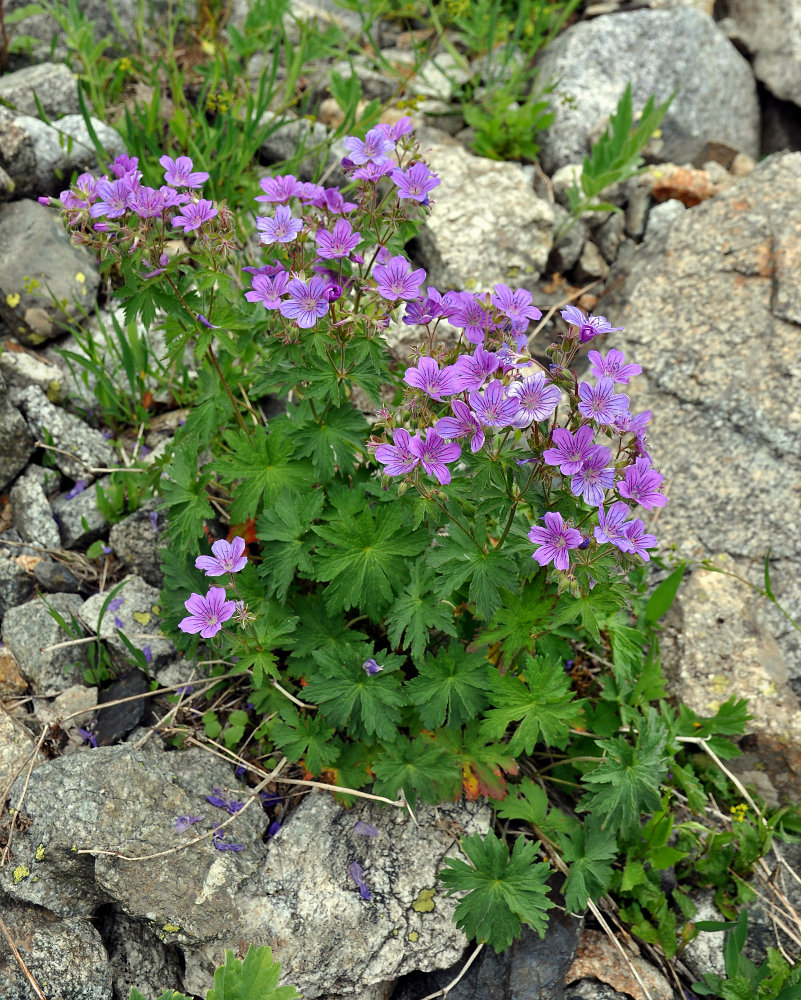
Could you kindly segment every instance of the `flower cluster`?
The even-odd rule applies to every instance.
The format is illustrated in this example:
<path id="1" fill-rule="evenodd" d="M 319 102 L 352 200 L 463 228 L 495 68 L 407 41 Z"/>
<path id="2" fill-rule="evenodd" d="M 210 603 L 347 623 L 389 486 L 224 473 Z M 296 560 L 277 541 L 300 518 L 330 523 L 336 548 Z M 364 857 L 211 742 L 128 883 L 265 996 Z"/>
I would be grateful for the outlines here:
<path id="1" fill-rule="evenodd" d="M 251 617 L 244 602 L 228 599 L 224 587 L 211 587 L 205 596 L 194 593 L 185 602 L 186 610 L 191 613 L 179 622 L 178 627 L 187 634 L 199 634 L 205 639 L 215 636 L 227 621 L 234 618 L 244 625 Z M 231 585 L 235 587 L 233 574 L 243 570 L 248 561 L 244 554 L 246 541 L 237 535 L 232 541 L 217 540 L 211 545 L 213 556 L 198 556 L 195 562 L 196 568 L 204 570 L 207 577 L 216 577 L 231 574 Z"/>

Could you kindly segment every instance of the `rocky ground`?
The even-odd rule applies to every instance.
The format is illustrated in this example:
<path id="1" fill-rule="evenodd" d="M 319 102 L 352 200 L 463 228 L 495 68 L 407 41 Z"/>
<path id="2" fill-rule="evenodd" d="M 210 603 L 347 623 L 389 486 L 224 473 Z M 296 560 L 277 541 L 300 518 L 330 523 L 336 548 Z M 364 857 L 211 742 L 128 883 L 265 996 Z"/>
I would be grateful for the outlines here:
<path id="1" fill-rule="evenodd" d="M 16 827 L 0 868 L 0 913 L 15 937 L 25 941 L 49 1000 L 121 1000 L 132 984 L 151 996 L 170 986 L 200 993 L 225 946 L 242 940 L 272 943 L 288 978 L 308 997 L 413 1000 L 442 987 L 462 958 L 465 940 L 450 921 L 454 903 L 430 891 L 442 857 L 454 850 L 455 835 L 489 828 L 490 809 L 456 805 L 409 815 L 364 804 L 346 813 L 324 794 L 310 794 L 266 844 L 262 837 L 275 814 L 256 805 L 237 826 L 243 852 L 176 851 L 175 815 L 201 812 L 212 789 L 239 787 L 228 766 L 199 749 L 172 756 L 147 724 L 171 709 L 161 694 L 150 709 L 98 715 L 99 747 L 87 753 L 81 734 L 98 703 L 98 688 L 85 682 L 86 644 L 71 645 L 46 608 L 55 608 L 80 636 L 107 636 L 112 661 L 126 662 L 115 629 L 123 628 L 163 687 L 199 682 L 159 633 L 159 542 L 164 526 L 155 501 L 111 527 L 97 506 L 95 483 L 106 485 L 119 460 L 103 431 L 84 418 L 94 399 L 59 351 L 79 348 L 44 288 L 66 303 L 67 316 L 95 324 L 100 278 L 89 255 L 69 243 L 56 214 L 36 202 L 37 195 L 57 194 L 72 169 L 98 169 L 78 106 L 75 79 L 63 64 L 47 61 L 0 76 L 0 598 L 0 789 L 15 802 L 25 788 L 25 825 Z M 411 251 L 437 287 L 482 288 L 499 281 L 529 289 L 544 312 L 578 287 L 591 286 L 579 302 L 625 328 L 613 344 L 644 368 L 633 404 L 653 410 L 652 452 L 670 484 L 670 502 L 658 519 L 662 548 L 695 563 L 707 560 L 761 586 L 768 552 L 773 590 L 789 614 L 801 619 L 801 357 L 796 344 L 801 315 L 801 65 L 789 26 L 801 27 L 800 0 L 728 0 L 724 4 L 654 1 L 650 4 L 595 3 L 544 52 L 541 73 L 557 79 L 555 124 L 543 135 L 540 166 L 476 158 L 458 115 L 442 116 L 450 94 L 433 65 L 417 79 L 419 134 L 442 181 L 432 214 Z M 672 692 L 704 715 L 732 694 L 748 698 L 753 715 L 738 771 L 773 806 L 801 796 L 801 641 L 784 616 L 735 577 L 696 568 L 681 590 L 661 647 Z M 544 943 L 530 933 L 503 957 L 483 956 L 451 994 L 454 998 L 610 998 L 645 995 L 606 938 L 567 918 L 553 921 Z M 646 173 L 605 194 L 624 211 L 591 214 L 555 245 L 554 234 L 566 214 L 566 190 L 630 80 L 636 107 L 676 92 Z M 354 856 L 369 864 L 383 912 L 365 909 L 345 873 Z M 157 452 L 181 416 L 168 413 L 151 424 L 144 439 L 127 441 L 127 455 Z M 6 1000 L 33 996 L 10 954 L 0 948 L 0 995 Z M 634 958 L 653 998 L 680 996 L 643 955 Z M 265 164 L 280 159 L 301 128 L 326 128 L 302 123 L 275 133 L 262 151 Z M 693 975 L 720 969 L 720 954 L 697 947 L 682 956 Z M 118 134 L 98 120 L 94 126 L 110 152 L 123 152 Z M 54 757 L 49 741 L 60 726 L 69 736 L 68 752 Z M 376 840 L 353 835 L 359 817 L 380 828 Z M 148 861 L 125 863 L 93 849 L 111 848 Z M 137 692 L 123 686 L 102 691 L 102 701 Z M 101 540 L 104 559 L 87 559 L 87 546 Z M 35 90 L 53 124 L 36 118 Z M 101 616 L 112 583 L 124 584 Z M 403 352 L 403 328 L 397 327 L 392 346 Z"/>

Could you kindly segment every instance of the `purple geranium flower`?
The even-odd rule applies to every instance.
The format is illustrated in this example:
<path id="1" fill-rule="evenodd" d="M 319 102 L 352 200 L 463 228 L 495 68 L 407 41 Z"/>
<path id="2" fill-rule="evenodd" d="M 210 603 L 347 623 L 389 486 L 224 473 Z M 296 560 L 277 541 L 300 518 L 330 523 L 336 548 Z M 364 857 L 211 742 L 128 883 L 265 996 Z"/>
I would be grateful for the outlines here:
<path id="1" fill-rule="evenodd" d="M 128 202 L 128 207 L 143 219 L 159 217 L 167 205 L 163 191 L 147 186 L 139 186 L 136 191 L 131 193 Z"/>
<path id="2" fill-rule="evenodd" d="M 529 427 L 533 422 L 547 420 L 554 412 L 560 401 L 561 396 L 560 389 L 547 381 L 544 372 L 538 372 L 519 381 L 514 382 L 507 388 L 507 398 L 516 398 L 519 408 L 512 422 L 512 426 L 519 428 Z"/>
<path id="3" fill-rule="evenodd" d="M 660 473 L 651 468 L 651 462 L 646 458 L 637 458 L 634 464 L 627 467 L 624 471 L 624 480 L 618 484 L 618 491 L 620 495 L 648 509 L 666 506 L 666 497 L 658 489 L 664 478 Z"/>
<path id="4" fill-rule="evenodd" d="M 608 465 L 611 460 L 611 454 L 608 448 L 604 446 L 596 445 L 584 461 L 579 471 L 573 475 L 571 482 L 571 490 L 574 495 L 583 497 L 584 501 L 595 506 L 600 506 L 604 499 L 604 490 L 613 488 L 614 482 L 614 468 Z"/>
<path id="5" fill-rule="evenodd" d="M 566 322 L 579 330 L 579 339 L 581 343 L 587 343 L 596 336 L 611 332 L 620 332 L 625 328 L 612 328 L 604 316 L 586 316 L 583 311 L 571 305 L 561 311 L 561 316 Z"/>
<path id="6" fill-rule="evenodd" d="M 111 164 L 111 170 L 114 175 L 119 178 L 128 175 L 142 176 L 138 170 L 138 157 L 130 157 L 126 154 L 120 154 Z"/>
<path id="7" fill-rule="evenodd" d="M 87 743 L 90 747 L 97 748 L 98 744 L 96 735 L 90 728 L 76 727 L 77 731 L 81 736 L 84 743 Z"/>
<path id="8" fill-rule="evenodd" d="M 530 292 L 524 289 L 518 289 L 513 292 L 511 288 L 503 283 L 499 283 L 494 286 L 495 294 L 491 296 L 491 302 L 502 313 L 511 320 L 516 331 L 521 332 L 527 328 L 529 320 L 537 320 L 541 318 L 542 314 L 540 310 L 532 305 L 532 296 Z"/>
<path id="9" fill-rule="evenodd" d="M 355 834 L 363 836 L 376 837 L 379 835 L 379 830 L 373 825 L 359 819 L 355 824 L 353 830 Z"/>
<path id="10" fill-rule="evenodd" d="M 413 122 L 410 116 L 404 115 L 395 124 L 380 123 L 375 127 L 384 132 L 385 135 L 395 143 L 404 135 L 412 132 L 414 127 Z"/>
<path id="11" fill-rule="evenodd" d="M 369 183 L 376 183 L 383 177 L 393 173 L 398 169 L 393 160 L 388 158 L 378 162 L 369 162 L 358 167 L 352 173 L 352 178 L 363 180 Z"/>
<path id="12" fill-rule="evenodd" d="M 254 200 L 258 202 L 268 202 L 283 203 L 288 201 L 291 197 L 299 195 L 305 186 L 292 175 L 278 175 L 274 177 L 266 177 L 261 179 L 259 183 L 264 194 L 256 196 Z"/>
<path id="13" fill-rule="evenodd" d="M 412 271 L 410 262 L 400 254 L 390 258 L 386 264 L 377 264 L 373 270 L 373 276 L 377 283 L 378 294 L 383 298 L 393 301 L 400 299 L 411 300 L 417 298 L 422 283 L 425 279 L 426 273 L 422 267 Z"/>
<path id="14" fill-rule="evenodd" d="M 630 545 L 630 549 L 631 553 L 639 556 L 645 561 L 650 561 L 650 556 L 646 550 L 657 546 L 658 542 L 657 538 L 651 534 L 645 533 L 645 527 L 644 522 L 640 519 L 635 519 L 626 525 L 624 529 L 626 537 Z"/>
<path id="15" fill-rule="evenodd" d="M 344 219 L 340 219 L 335 224 L 332 232 L 322 229 L 316 233 L 315 238 L 318 248 L 318 257 L 325 259 L 345 258 L 353 251 L 360 241 L 360 232 L 354 232 L 350 223 Z"/>
<path id="16" fill-rule="evenodd" d="M 65 499 L 70 500 L 85 491 L 86 487 L 86 481 L 82 479 L 78 479 L 73 486 L 64 496 Z"/>
<path id="17" fill-rule="evenodd" d="M 202 815 L 195 816 L 183 815 L 177 818 L 174 825 L 176 831 L 183 833 L 190 829 L 192 825 L 202 820 Z"/>
<path id="18" fill-rule="evenodd" d="M 386 134 L 384 130 L 377 128 L 373 128 L 367 132 L 364 140 L 351 136 L 344 139 L 344 146 L 348 151 L 350 161 L 358 166 L 369 162 L 379 162 L 386 158 L 388 153 L 393 151 L 394 143 Z"/>
<path id="19" fill-rule="evenodd" d="M 261 234 L 259 238 L 261 243 L 268 245 L 276 242 L 287 243 L 293 241 L 304 225 L 302 220 L 293 218 L 290 209 L 284 205 L 279 205 L 276 210 L 274 218 L 262 217 L 257 217 L 257 228 Z"/>
<path id="20" fill-rule="evenodd" d="M 459 378 L 454 366 L 447 366 L 441 371 L 436 361 L 432 358 L 423 356 L 419 358 L 417 367 L 408 367 L 403 375 L 406 383 L 425 392 L 430 398 L 438 400 L 445 396 L 454 394 L 460 390 Z"/>
<path id="21" fill-rule="evenodd" d="M 472 355 L 463 354 L 458 357 L 454 366 L 459 376 L 461 390 L 470 392 L 479 389 L 490 375 L 494 373 L 501 365 L 501 361 L 495 353 L 484 350 L 479 344 Z"/>
<path id="22" fill-rule="evenodd" d="M 352 862 L 348 867 L 348 875 L 355 883 L 359 889 L 360 894 L 363 899 L 369 901 L 371 898 L 371 892 L 369 887 L 363 877 L 363 868 L 356 862 Z"/>
<path id="23" fill-rule="evenodd" d="M 544 515 L 545 527 L 535 526 L 530 529 L 527 537 L 538 546 L 532 556 L 542 567 L 552 562 L 557 569 L 564 571 L 569 570 L 569 549 L 576 548 L 582 543 L 582 535 L 577 529 L 567 526 L 563 521 L 562 515 L 556 512 L 549 512 Z"/>
<path id="24" fill-rule="evenodd" d="M 241 571 L 247 563 L 247 557 L 243 555 L 245 547 L 245 540 L 237 535 L 230 543 L 224 539 L 216 540 L 212 545 L 213 557 L 203 555 L 196 558 L 195 564 L 196 568 L 204 570 L 207 577 L 215 577 Z"/>
<path id="25" fill-rule="evenodd" d="M 611 378 L 601 378 L 594 387 L 587 382 L 581 382 L 578 387 L 578 393 L 581 400 L 578 405 L 578 410 L 583 416 L 600 424 L 612 424 L 618 414 L 627 410 L 629 402 L 628 396 L 614 393 L 614 384 Z"/>
<path id="26" fill-rule="evenodd" d="M 213 846 L 219 851 L 228 851 L 238 853 L 243 851 L 243 844 L 227 843 L 224 839 L 225 835 L 225 831 L 218 826 L 213 833 Z"/>
<path id="27" fill-rule="evenodd" d="M 573 434 L 569 430 L 561 428 L 554 429 L 552 436 L 557 447 L 546 449 L 543 454 L 544 461 L 550 465 L 559 465 L 562 475 L 571 475 L 578 472 L 594 446 L 592 428 L 586 425 L 581 427 Z"/>
<path id="28" fill-rule="evenodd" d="M 183 631 L 190 634 L 200 634 L 203 639 L 211 638 L 219 632 L 224 622 L 228 621 L 235 612 L 235 601 L 226 599 L 226 594 L 224 588 L 212 587 L 204 597 L 194 592 L 185 603 L 185 607 L 191 613 L 179 622 L 178 627 Z"/>
<path id="29" fill-rule="evenodd" d="M 597 541 L 601 543 L 611 543 L 623 551 L 629 552 L 633 549 L 625 533 L 627 526 L 626 521 L 630 512 L 628 505 L 619 501 L 611 505 L 610 509 L 605 512 L 603 506 L 598 506 L 599 526 L 595 527 L 594 534 Z"/>
<path id="30" fill-rule="evenodd" d="M 362 665 L 362 668 L 368 676 L 373 676 L 380 672 L 384 669 L 382 665 L 378 664 L 376 660 L 371 657 L 366 660 Z"/>
<path id="31" fill-rule="evenodd" d="M 469 436 L 471 440 L 471 450 L 474 454 L 483 446 L 485 439 L 484 431 L 481 425 L 467 405 L 463 401 L 456 399 L 451 401 L 451 407 L 456 417 L 444 417 L 438 420 L 434 427 L 435 431 L 444 439 L 459 438 Z"/>
<path id="32" fill-rule="evenodd" d="M 128 203 L 131 193 L 131 186 L 127 178 L 123 177 L 113 181 L 103 178 L 98 181 L 94 193 L 98 200 L 90 207 L 90 214 L 93 219 L 106 215 L 109 219 L 120 218 L 128 209 Z"/>
<path id="33" fill-rule="evenodd" d="M 592 361 L 591 373 L 597 378 L 609 377 L 616 383 L 627 384 L 632 377 L 641 374 L 642 370 L 641 366 L 634 364 L 626 364 L 623 353 L 617 350 L 611 349 L 604 358 L 598 351 L 588 351 L 588 358 Z"/>
<path id="34" fill-rule="evenodd" d="M 254 274 L 252 280 L 252 289 L 244 293 L 246 298 L 250 302 L 261 301 L 266 309 L 276 309 L 280 307 L 281 297 L 286 291 L 290 279 L 287 271 L 281 270 L 271 276 L 264 274 Z"/>
<path id="35" fill-rule="evenodd" d="M 182 187 L 199 188 L 209 177 L 209 173 L 202 171 L 193 171 L 193 160 L 187 156 L 180 156 L 174 159 L 164 154 L 159 160 L 160 165 L 165 169 L 164 179 L 167 184 L 176 187 Z"/>
<path id="36" fill-rule="evenodd" d="M 410 199 L 420 202 L 427 201 L 427 194 L 441 183 L 438 177 L 430 172 L 427 165 L 422 162 L 416 162 L 405 171 L 399 168 L 392 170 L 391 178 L 398 188 L 397 199 Z"/>
<path id="37" fill-rule="evenodd" d="M 286 317 L 295 320 L 300 328 L 307 329 L 312 327 L 316 324 L 317 320 L 327 313 L 329 309 L 328 291 L 329 285 L 322 277 L 315 275 L 310 280 L 308 284 L 299 279 L 293 279 L 289 282 L 288 289 L 289 299 L 282 300 L 279 307 L 281 314 Z"/>
<path id="38" fill-rule="evenodd" d="M 429 286 L 423 296 L 417 301 L 409 302 L 402 318 L 403 322 L 408 325 L 425 325 L 436 319 L 450 317 L 456 309 L 458 300 L 458 293 L 451 291 L 442 294 L 433 286 Z"/>
<path id="39" fill-rule="evenodd" d="M 482 393 L 476 390 L 469 393 L 469 399 L 470 405 L 478 421 L 485 426 L 492 427 L 508 427 L 514 419 L 518 410 L 519 402 L 516 396 L 506 397 L 503 383 L 498 380 L 491 380 Z"/>
<path id="40" fill-rule="evenodd" d="M 404 475 L 410 473 L 419 463 L 419 458 L 411 449 L 411 437 L 408 430 L 401 428 L 396 428 L 393 432 L 394 445 L 384 444 L 375 449 L 375 459 L 386 466 L 384 473 L 390 476 Z"/>
<path id="41" fill-rule="evenodd" d="M 326 210 L 333 214 L 345 214 L 351 212 L 357 207 L 357 203 L 345 201 L 340 191 L 336 188 L 323 188 L 312 200 L 312 204 L 321 209 Z"/>
<path id="42" fill-rule="evenodd" d="M 450 323 L 455 327 L 464 329 L 467 340 L 474 344 L 482 344 L 486 335 L 494 326 L 490 313 L 484 306 L 477 296 L 469 292 L 459 292 L 459 306 L 450 318 Z"/>
<path id="43" fill-rule="evenodd" d="M 187 204 L 182 207 L 181 213 L 171 219 L 171 226 L 175 228 L 183 228 L 187 232 L 198 229 L 204 223 L 218 215 L 218 209 L 214 207 L 212 202 L 206 199 L 201 199 L 196 202 Z"/>
<path id="44" fill-rule="evenodd" d="M 460 457 L 461 451 L 459 444 L 445 442 L 436 432 L 432 426 L 426 429 L 426 438 L 424 443 L 419 437 L 410 438 L 409 449 L 419 460 L 427 474 L 433 476 L 442 484 L 448 484 L 451 479 L 451 474 L 445 463 L 454 461 Z"/>

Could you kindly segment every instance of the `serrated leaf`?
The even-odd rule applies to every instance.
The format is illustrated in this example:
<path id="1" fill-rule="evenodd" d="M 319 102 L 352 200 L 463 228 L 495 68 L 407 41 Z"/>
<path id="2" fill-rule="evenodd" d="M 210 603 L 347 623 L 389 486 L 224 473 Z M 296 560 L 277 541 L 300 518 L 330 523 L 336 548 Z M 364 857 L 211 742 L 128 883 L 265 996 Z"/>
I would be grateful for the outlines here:
<path id="1" fill-rule="evenodd" d="M 445 724 L 452 727 L 458 727 L 478 716 L 487 703 L 486 693 L 490 675 L 494 671 L 484 655 L 467 652 L 460 642 L 452 640 L 447 649 L 441 649 L 436 657 L 429 657 L 419 666 L 419 675 L 406 684 L 411 701 L 415 706 L 425 729 L 434 729 Z"/>
<path id="2" fill-rule="evenodd" d="M 337 466 L 346 474 L 353 465 L 356 457 L 364 453 L 366 436 L 369 426 L 362 413 L 347 403 L 343 406 L 329 408 L 319 420 L 315 420 L 309 407 L 305 413 L 293 413 L 292 418 L 297 428 L 293 437 L 296 453 L 302 457 L 311 457 L 317 479 L 322 482 L 330 479 Z"/>
<path id="3" fill-rule="evenodd" d="M 300 995 L 293 986 L 278 986 L 280 974 L 280 964 L 273 961 L 272 950 L 267 946 L 257 947 L 251 945 L 243 961 L 236 958 L 233 952 L 226 951 L 224 964 L 215 971 L 213 988 L 208 991 L 207 1000 L 298 1000 Z"/>
<path id="4" fill-rule="evenodd" d="M 507 663 L 513 664 L 521 652 L 533 653 L 534 647 L 534 636 L 546 625 L 550 627 L 550 616 L 556 601 L 555 595 L 545 592 L 544 576 L 539 574 L 531 581 L 526 583 L 521 594 L 505 593 L 502 606 L 498 609 L 488 629 L 480 633 L 477 641 L 482 645 L 501 642 L 504 659 Z"/>
<path id="5" fill-rule="evenodd" d="M 190 447 L 176 450 L 169 465 L 165 467 L 159 486 L 161 500 L 160 509 L 167 510 L 169 522 L 171 539 L 177 549 L 184 550 L 191 548 L 203 532 L 203 520 L 215 516 L 205 489 L 210 478 L 207 474 L 199 474 L 196 454 Z"/>
<path id="6" fill-rule="evenodd" d="M 612 880 L 612 868 L 610 863 L 617 855 L 617 839 L 614 831 L 600 829 L 597 821 L 590 817 L 586 823 L 573 831 L 561 842 L 563 859 L 571 865 L 563 890 L 568 911 L 580 914 L 586 907 L 588 899 L 596 900 L 608 890 Z"/>
<path id="7" fill-rule="evenodd" d="M 418 797 L 427 803 L 434 804 L 457 797 L 461 783 L 456 758 L 435 742 L 422 736 L 418 736 L 411 741 L 401 737 L 383 746 L 381 754 L 374 761 L 372 769 L 375 775 L 374 792 L 393 799 L 401 788 L 413 807 Z"/>
<path id="8" fill-rule="evenodd" d="M 431 550 L 428 557 L 429 564 L 438 569 L 437 593 L 442 597 L 450 597 L 469 580 L 468 599 L 475 604 L 479 616 L 485 620 L 491 619 L 501 603 L 501 591 L 516 592 L 518 576 L 516 562 L 504 551 L 491 547 L 486 551 L 459 533 L 439 539 L 439 545 Z"/>
<path id="9" fill-rule="evenodd" d="M 334 729 L 326 725 L 321 717 L 295 714 L 291 718 L 276 721 L 270 728 L 270 737 L 274 744 L 280 748 L 290 762 L 295 762 L 304 758 L 307 771 L 316 776 L 336 761 L 340 748 L 337 742 L 332 740 Z"/>
<path id="10" fill-rule="evenodd" d="M 274 593 L 280 602 L 285 601 L 289 587 L 298 570 L 309 576 L 314 572 L 310 552 L 314 537 L 310 534 L 313 523 L 321 514 L 325 499 L 322 490 L 316 490 L 302 494 L 287 490 L 282 492 L 272 507 L 263 511 L 256 523 L 257 538 L 269 544 L 263 546 L 261 563 L 258 568 L 259 575 L 267 581 L 268 591 Z"/>
<path id="11" fill-rule="evenodd" d="M 625 605 L 625 598 L 619 585 L 598 585 L 586 595 L 578 597 L 568 594 L 563 594 L 551 619 L 552 628 L 579 620 L 597 645 L 602 645 L 600 632 L 608 617 L 616 612 Z"/>
<path id="12" fill-rule="evenodd" d="M 546 792 L 531 779 L 527 778 L 514 787 L 515 795 L 508 795 L 505 800 L 494 807 L 501 818 L 508 819 L 516 819 L 528 823 L 544 836 L 561 843 L 565 834 L 578 828 L 579 824 L 577 820 L 555 807 L 550 807 Z"/>
<path id="13" fill-rule="evenodd" d="M 453 608 L 433 596 L 433 573 L 421 562 L 417 562 L 412 569 L 410 580 L 405 589 L 393 602 L 388 614 L 386 623 L 388 638 L 393 647 L 409 648 L 413 662 L 418 663 L 424 655 L 430 629 L 436 629 L 450 636 L 457 634 L 453 618 Z"/>
<path id="14" fill-rule="evenodd" d="M 543 938 L 547 927 L 547 912 L 554 904 L 547 898 L 550 869 L 546 863 L 536 861 L 539 845 L 519 836 L 515 842 L 511 857 L 505 844 L 491 830 L 483 840 L 478 834 L 462 839 L 461 848 L 472 863 L 472 867 L 459 859 L 446 859 L 446 866 L 437 876 L 448 886 L 448 895 L 462 891 L 468 893 L 457 905 L 453 920 L 469 938 L 487 942 L 498 952 L 504 951 L 521 935 L 521 923 L 529 924 Z"/>

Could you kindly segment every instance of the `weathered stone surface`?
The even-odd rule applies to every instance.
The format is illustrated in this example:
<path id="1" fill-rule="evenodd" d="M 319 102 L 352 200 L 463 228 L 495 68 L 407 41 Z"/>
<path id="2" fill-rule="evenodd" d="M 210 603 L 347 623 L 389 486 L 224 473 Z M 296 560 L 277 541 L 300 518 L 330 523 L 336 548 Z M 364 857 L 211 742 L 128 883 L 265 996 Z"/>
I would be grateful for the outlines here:
<path id="1" fill-rule="evenodd" d="M 52 402 L 58 400 L 62 394 L 60 382 L 62 369 L 54 363 L 45 359 L 31 351 L 24 350 L 11 344 L 11 349 L 4 349 L 0 355 L 0 370 L 9 386 L 23 388 L 32 385 L 38 386 Z"/>
<path id="2" fill-rule="evenodd" d="M 16 398 L 26 417 L 29 425 L 41 440 L 46 431 L 53 446 L 63 450 L 52 452 L 54 462 L 66 476 L 89 484 L 94 478 L 90 468 L 108 468 L 115 460 L 115 455 L 108 441 L 96 430 L 90 427 L 77 417 L 50 402 L 37 386 L 30 386 L 17 394 Z"/>
<path id="3" fill-rule="evenodd" d="M 48 118 L 55 119 L 66 115 L 79 113 L 78 89 L 76 76 L 65 64 L 45 62 L 18 70 L 0 77 L 0 97 L 19 113 L 37 117 L 38 110 L 34 95 L 38 98 Z"/>
<path id="4" fill-rule="evenodd" d="M 633 411 L 649 408 L 655 412 L 649 447 L 669 486 L 670 501 L 659 516 L 657 533 L 663 546 L 675 544 L 680 555 L 693 560 L 729 553 L 741 573 L 761 587 L 765 555 L 770 549 L 772 589 L 790 616 L 801 619 L 801 494 L 797 488 L 801 475 L 801 355 L 797 349 L 801 310 L 797 292 L 801 278 L 801 214 L 797 194 L 801 178 L 801 153 L 772 156 L 729 190 L 680 216 L 661 240 L 647 239 L 628 263 L 610 275 L 610 293 L 603 301 L 603 313 L 626 330 L 609 342 L 645 369 L 629 386 Z M 792 682 L 801 676 L 798 635 L 771 604 L 754 596 L 750 603 L 759 628 L 775 638 Z M 715 616 L 714 601 L 709 602 L 708 615 Z"/>
<path id="5" fill-rule="evenodd" d="M 15 659 L 10 650 L 0 643 L 0 700 L 7 697 L 12 697 L 22 694 L 27 688 L 27 682 L 21 673 Z"/>
<path id="6" fill-rule="evenodd" d="M 34 575 L 41 588 L 48 592 L 77 593 L 80 587 L 80 582 L 70 570 L 63 564 L 50 559 L 43 559 L 34 566 Z"/>
<path id="7" fill-rule="evenodd" d="M 341 140 L 330 144 L 328 130 L 324 125 L 304 119 L 288 120 L 268 111 L 259 124 L 273 123 L 275 127 L 262 143 L 259 149 L 261 156 L 269 163 L 274 163 L 290 158 L 301 149 L 306 152 L 294 173 L 302 180 L 311 180 L 320 168 L 325 173 L 327 186 L 346 184 L 347 179 L 339 164 L 347 152 Z"/>
<path id="8" fill-rule="evenodd" d="M 81 314 L 76 302 L 85 310 L 92 309 L 99 284 L 99 277 L 93 260 L 84 248 L 72 246 L 57 214 L 32 200 L 19 200 L 0 206 L 0 318 L 15 337 L 25 344 L 36 346 L 66 329 L 66 321 L 77 322 Z M 51 291 L 59 305 L 53 303 Z"/>
<path id="9" fill-rule="evenodd" d="M 5 490 L 25 467 L 34 449 L 34 439 L 29 430 L 26 422 L 17 408 L 6 397 L 0 397 L 0 491 Z"/>
<path id="10" fill-rule="evenodd" d="M 494 161 L 469 154 L 459 145 L 430 145 L 426 142 L 428 163 L 442 182 L 431 194 L 432 210 L 418 234 L 419 255 L 428 273 L 428 281 L 443 291 L 450 288 L 484 291 L 500 281 L 516 288 L 536 280 L 543 271 L 551 248 L 554 229 L 554 208 L 548 201 L 537 196 L 519 165 Z"/>
<path id="11" fill-rule="evenodd" d="M 57 521 L 64 548 L 84 548 L 103 535 L 109 528 L 108 522 L 98 508 L 97 501 L 97 488 L 108 488 L 111 481 L 109 476 L 104 476 L 96 483 L 92 483 L 78 494 L 70 496 L 70 490 L 52 499 L 51 507 Z"/>
<path id="12" fill-rule="evenodd" d="M 685 214 L 686 208 L 680 201 L 672 200 L 653 205 L 648 214 L 644 239 L 653 241 L 654 243 L 663 241 L 672 225 Z"/>
<path id="13" fill-rule="evenodd" d="M 137 511 L 111 527 L 109 542 L 114 552 L 129 569 L 138 573 L 152 586 L 160 588 L 163 582 L 163 576 L 160 566 L 160 557 L 161 543 L 166 527 L 165 513 L 157 510 L 158 501 L 150 501 Z"/>
<path id="14" fill-rule="evenodd" d="M 104 591 L 89 597 L 80 608 L 79 616 L 91 633 L 98 634 L 105 640 L 113 661 L 119 670 L 125 671 L 131 668 L 130 652 L 117 634 L 118 629 L 122 630 L 133 645 L 144 652 L 149 647 L 153 672 L 169 664 L 174 654 L 174 647 L 170 641 L 160 636 L 161 621 L 159 604 L 160 598 L 159 590 L 149 585 L 139 576 L 129 576 L 109 604 L 101 620 L 101 610 L 110 592 Z"/>
<path id="15" fill-rule="evenodd" d="M 60 919 L 47 910 L 2 898 L 1 903 L 4 922 L 27 967 L 49 1000 L 112 1000 L 111 974 L 107 955 L 98 932 L 89 920 L 69 917 Z M 7 947 L 0 951 L 0 994 L 4 1000 L 30 1000 L 33 995 L 30 984 Z"/>
<path id="16" fill-rule="evenodd" d="M 128 1000 L 132 986 L 148 998 L 160 997 L 168 985 L 182 982 L 182 971 L 178 949 L 165 943 L 158 936 L 165 937 L 164 931 L 158 931 L 148 924 L 130 919 L 123 911 L 107 915 L 102 928 L 112 974 L 114 990 L 114 1000 Z"/>
<path id="17" fill-rule="evenodd" d="M 8 785 L 24 768 L 26 772 L 36 745 L 31 733 L 19 720 L 13 719 L 0 706 L 0 791 L 4 790 Z M 41 763 L 44 755 L 38 754 L 37 763 Z"/>
<path id="18" fill-rule="evenodd" d="M 580 162 L 589 151 L 588 136 L 613 114 L 627 83 L 631 81 L 634 110 L 642 109 L 651 94 L 661 103 L 675 90 L 676 95 L 662 125 L 663 158 L 683 162 L 694 159 L 695 151 L 711 140 L 720 141 L 755 157 L 759 149 L 759 110 L 755 82 L 747 62 L 707 16 L 688 7 L 671 10 L 638 10 L 577 22 L 548 46 L 540 62 L 540 80 L 558 80 L 551 104 L 556 117 L 553 125 L 542 134 L 541 163 L 548 173 L 569 162 Z M 559 99 L 570 94 L 572 101 Z"/>
<path id="19" fill-rule="evenodd" d="M 565 978 L 565 985 L 588 978 L 597 978 L 620 993 L 638 997 L 645 996 L 628 965 L 605 933 L 596 930 L 584 929 L 579 940 L 575 959 Z M 628 960 L 636 969 L 640 977 L 645 983 L 653 1000 L 674 1000 L 673 990 L 669 982 L 654 968 L 638 955 L 631 953 Z"/>
<path id="20" fill-rule="evenodd" d="M 47 610 L 48 606 L 54 608 L 68 623 L 80 608 L 83 601 L 74 594 L 52 594 L 45 599 L 37 598 L 7 612 L 2 622 L 2 640 L 13 654 L 35 693 L 54 696 L 74 684 L 83 682 L 82 671 L 86 664 L 84 646 L 79 645 L 50 650 L 46 648 L 70 640 Z"/>
<path id="21" fill-rule="evenodd" d="M 801 105 L 801 4 L 796 0 L 728 0 L 727 13 L 737 27 L 739 36 L 753 55 L 753 71 L 756 76 L 776 97 Z"/>
<path id="22" fill-rule="evenodd" d="M 10 497 L 14 526 L 24 540 L 46 549 L 61 549 L 61 542 L 58 527 L 54 519 L 50 505 L 41 484 L 35 476 L 25 475 L 19 479 L 11 490 Z"/>
<path id="23" fill-rule="evenodd" d="M 0 556 L 0 622 L 8 609 L 23 604 L 33 592 L 33 583 L 29 575 L 23 567 L 13 560 Z"/>

